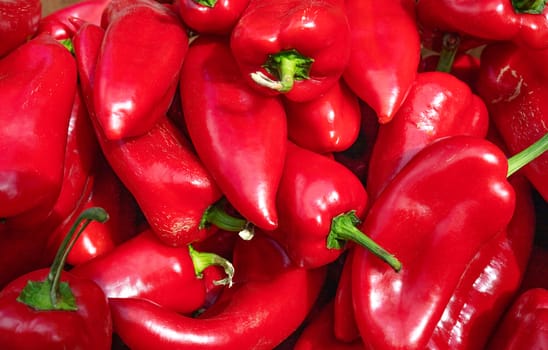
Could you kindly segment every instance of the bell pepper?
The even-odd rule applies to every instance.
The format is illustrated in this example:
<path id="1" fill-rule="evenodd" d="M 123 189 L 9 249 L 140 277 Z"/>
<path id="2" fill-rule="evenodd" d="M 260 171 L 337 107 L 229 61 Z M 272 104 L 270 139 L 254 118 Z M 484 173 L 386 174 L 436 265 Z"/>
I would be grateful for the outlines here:
<path id="1" fill-rule="evenodd" d="M 202 34 L 212 34 L 228 36 L 246 8 L 250 0 L 177 0 L 179 13 L 182 20 L 188 27 L 197 33 Z"/>
<path id="2" fill-rule="evenodd" d="M 406 99 L 390 123 L 380 125 L 371 156 L 367 181 L 367 190 L 370 198 L 377 198 L 382 191 L 413 156 L 427 145 L 442 137 L 458 135 L 470 135 L 480 137 L 485 137 L 487 133 L 489 118 L 485 103 L 476 95 L 472 91 L 467 84 L 448 73 L 440 72 L 425 72 L 418 74 L 416 80 L 412 85 Z"/>
<path id="3" fill-rule="evenodd" d="M 448 347 L 457 350 L 484 349 L 491 333 L 518 292 L 531 252 L 535 229 L 535 210 L 531 193 L 531 187 L 524 177 L 516 174 L 509 179 L 516 193 L 516 206 L 510 223 L 490 241 L 481 248 L 471 261 L 462 276 L 433 333 L 428 345 L 428 349 L 444 349 Z"/>
<path id="4" fill-rule="evenodd" d="M 39 33 L 47 33 L 59 40 L 69 39 L 75 34 L 78 28 L 75 22 L 77 19 L 79 24 L 81 21 L 98 25 L 100 25 L 103 12 L 111 0 L 82 0 L 75 3 L 63 7 L 53 12 L 42 18 L 39 23 L 38 30 Z"/>
<path id="5" fill-rule="evenodd" d="M 291 266 L 272 275 L 264 272 L 259 280 L 248 279 L 244 282 L 236 283 L 230 288 L 225 288 L 219 299 L 208 309 L 197 317 L 192 318 L 181 315 L 143 299 L 109 299 L 115 331 L 130 348 L 135 350 L 144 349 L 204 348 L 211 349 L 273 349 L 298 328 L 310 311 L 322 288 L 326 276 L 324 268 L 316 269 L 304 269 Z M 256 270 L 252 275 L 260 275 L 263 267 L 271 263 L 258 254 L 259 260 L 252 263 Z M 245 248 L 237 249 L 238 254 L 248 255 L 249 249 L 255 249 L 253 240 L 247 241 L 240 240 L 236 243 L 245 242 Z M 241 265 L 236 265 L 235 256 L 235 280 Z M 265 253 L 265 256 L 274 257 L 275 253 Z M 260 243 L 261 250 L 270 247 Z M 252 260 L 244 258 L 246 264 Z M 275 265 L 284 263 L 275 261 Z M 274 246 L 274 251 L 280 251 Z M 286 259 L 283 255 L 278 258 Z"/>
<path id="6" fill-rule="evenodd" d="M 500 324 L 492 335 L 491 340 L 486 349 L 491 350 L 544 349 L 548 344 L 548 290 L 541 288 L 533 288 L 520 294 L 503 317 Z"/>
<path id="7" fill-rule="evenodd" d="M 287 122 L 288 138 L 296 144 L 319 153 L 339 152 L 348 149 L 358 138 L 361 122 L 361 114 L 359 100 L 355 94 L 349 89 L 343 81 L 339 80 L 335 85 L 322 95 L 310 101 L 296 102 L 284 98 L 284 104 L 287 116 Z"/>
<path id="8" fill-rule="evenodd" d="M 102 222 L 108 219 L 107 213 L 100 208 L 93 208 L 83 212 L 67 236 L 50 268 L 36 270 L 23 275 L 11 282 L 0 291 L 0 342 L 5 349 L 33 349 L 38 346 L 42 349 L 92 349 L 107 350 L 111 348 L 112 338 L 112 322 L 107 299 L 101 289 L 92 281 L 79 278 L 64 270 L 65 257 L 70 249 L 71 244 L 90 221 L 95 220 Z"/>
<path id="9" fill-rule="evenodd" d="M 38 29 L 38 25 L 41 18 L 42 10 L 42 4 L 40 0 L 30 0 L 8 1 L 0 1 L 0 14 L 2 14 L 2 19 L 0 22 L 0 36 L 2 39 L 0 43 L 0 58 L 8 54 L 15 49 L 23 44 L 34 36 Z"/>
<path id="10" fill-rule="evenodd" d="M 490 0 L 477 1 L 473 0 L 456 1 L 446 0 L 418 0 L 416 7 L 418 21 L 422 26 L 444 32 L 454 32 L 487 41 L 513 41 L 521 45 L 539 49 L 548 47 L 548 10 L 545 6 L 545 0 L 526 1 Z"/>
<path id="11" fill-rule="evenodd" d="M 361 245 L 372 251 L 397 272 L 401 267 L 400 261 L 355 227 L 364 216 L 368 198 L 364 187 L 358 178 L 347 168 L 333 159 L 300 147 L 288 141 L 284 169 L 277 196 L 277 204 L 279 215 L 278 229 L 264 232 L 274 237 L 285 248 L 293 262 L 300 267 L 313 268 L 326 265 L 336 260 L 343 253 L 347 240 Z"/>
<path id="12" fill-rule="evenodd" d="M 430 144 L 417 153 L 397 175 L 373 203 L 361 229 L 379 244 L 390 250 L 401 260 L 403 267 L 399 274 L 392 271 L 361 247 L 355 247 L 352 269 L 352 292 L 356 321 L 362 338 L 367 347 L 380 349 L 391 348 L 422 349 L 426 346 L 462 274 L 480 247 L 491 239 L 509 223 L 515 206 L 515 192 L 507 180 L 508 163 L 503 152 L 493 144 L 479 137 L 461 135 L 444 138 Z"/>
<path id="13" fill-rule="evenodd" d="M 79 277 L 92 280 L 99 285 L 108 298 L 135 298 L 146 299 L 170 310 L 189 315 L 202 307 L 206 300 L 206 283 L 211 282 L 224 285 L 231 285 L 234 268 L 229 261 L 215 254 L 196 251 L 192 246 L 176 247 L 169 246 L 160 241 L 150 229 L 146 229 L 134 237 L 119 245 L 108 253 L 76 266 L 70 272 Z M 209 281 L 203 277 L 205 269 L 218 265 L 224 269 L 226 277 L 215 281 Z"/>
<path id="14" fill-rule="evenodd" d="M 351 89 L 377 113 L 378 119 L 381 124 L 389 122 L 398 110 L 415 78 L 420 58 L 420 40 L 414 12 L 415 0 L 404 0 L 384 2 L 381 6 L 372 0 L 345 0 L 346 12 L 350 26 L 351 36 L 351 51 L 348 64 L 345 69 L 343 77 Z"/>
<path id="15" fill-rule="evenodd" d="M 347 64 L 350 52 L 350 30 L 342 1 L 320 0 L 251 0 L 231 33 L 230 45 L 235 58 L 249 84 L 267 94 L 283 94 L 289 99 L 297 101 L 309 100 L 317 97 L 334 85 L 341 76 Z"/>
<path id="16" fill-rule="evenodd" d="M 73 58 L 67 49 L 47 35 L 40 35 L 22 45 L 0 60 L 0 94 L 4 102 L 0 106 L 0 184 L 0 218 L 6 220 L 31 210 L 50 210 L 58 197 L 63 179 L 63 168 L 67 139 L 67 131 L 76 89 L 76 68 Z"/>
<path id="17" fill-rule="evenodd" d="M 548 91 L 548 70 L 544 69 L 544 64 L 548 58 L 548 49 L 542 50 L 529 50 L 511 43 L 489 44 L 482 53 L 480 69 L 476 86 L 478 93 L 486 103 L 492 121 L 511 153 L 519 152 L 548 132 L 548 103 L 544 96 Z M 548 200 L 548 153 L 542 155 L 523 168 L 523 172 L 539 193 L 543 196 L 544 200 Z"/>
<path id="18" fill-rule="evenodd" d="M 167 111 L 176 89 L 180 71 L 188 47 L 188 37 L 180 21 L 174 12 L 153 0 L 137 0 L 129 2 L 125 0 L 112 0 L 105 9 L 103 19 L 105 34 L 96 63 L 94 91 L 94 108 L 98 123 L 107 139 L 114 140 L 141 135 L 150 130 L 153 126 Z M 139 35 L 135 35 L 136 28 L 140 28 Z"/>
<path id="19" fill-rule="evenodd" d="M 274 229 L 277 224 L 277 213 L 275 205 L 275 199 L 282 172 L 287 135 L 286 116 L 282 103 L 278 97 L 265 96 L 250 88 L 242 78 L 227 41 L 220 38 L 201 36 L 192 42 L 183 65 L 180 83 L 181 102 L 186 128 L 198 156 L 232 206 L 246 219 L 258 227 L 265 229 Z"/>

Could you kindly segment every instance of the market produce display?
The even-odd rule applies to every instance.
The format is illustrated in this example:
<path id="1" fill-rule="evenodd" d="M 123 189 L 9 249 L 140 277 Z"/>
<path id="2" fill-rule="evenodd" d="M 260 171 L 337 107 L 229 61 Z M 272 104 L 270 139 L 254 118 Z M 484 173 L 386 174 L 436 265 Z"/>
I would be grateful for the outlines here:
<path id="1" fill-rule="evenodd" d="M 548 9 L 544 0 L 403 0 L 381 3 L 363 0 L 80 0 L 45 14 L 40 0 L 0 0 L 0 349 L 144 350 L 155 349 L 368 349 L 548 350 L 548 103 Z"/>

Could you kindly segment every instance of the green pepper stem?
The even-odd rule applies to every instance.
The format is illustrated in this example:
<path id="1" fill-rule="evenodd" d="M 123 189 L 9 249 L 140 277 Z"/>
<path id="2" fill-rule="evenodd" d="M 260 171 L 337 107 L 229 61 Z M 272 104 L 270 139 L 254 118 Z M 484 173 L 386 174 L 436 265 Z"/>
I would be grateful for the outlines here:
<path id="1" fill-rule="evenodd" d="M 216 5 L 217 1 L 218 0 L 194 0 L 194 2 L 200 5 L 205 6 L 211 8 L 212 8 Z"/>
<path id="2" fill-rule="evenodd" d="M 206 228 L 210 225 L 214 225 L 219 228 L 231 232 L 239 232 L 240 236 L 245 239 L 252 239 L 254 232 L 253 225 L 245 219 L 229 215 L 223 208 L 224 199 L 207 208 L 202 217 L 199 226 L 200 229 Z"/>
<path id="3" fill-rule="evenodd" d="M 548 133 L 547 133 L 534 143 L 525 149 L 514 155 L 508 159 L 508 168 L 507 177 L 509 177 L 526 165 L 544 153 L 548 148 Z"/>
<path id="4" fill-rule="evenodd" d="M 195 274 L 198 278 L 202 278 L 205 269 L 211 266 L 219 266 L 223 268 L 226 275 L 226 278 L 218 280 L 213 283 L 216 285 L 226 285 L 230 288 L 232 286 L 234 273 L 235 272 L 234 267 L 231 262 L 224 258 L 216 254 L 208 252 L 200 252 L 194 249 L 192 245 L 188 245 L 189 254 L 192 260 L 194 268 Z"/>
<path id="5" fill-rule="evenodd" d="M 542 14 L 545 6 L 546 0 L 512 0 L 512 5 L 515 12 L 519 14 Z"/>
<path id="6" fill-rule="evenodd" d="M 442 72 L 450 73 L 451 72 L 455 57 L 458 51 L 458 48 L 460 44 L 460 36 L 455 33 L 446 33 L 443 37 L 443 44 L 436 70 Z"/>
<path id="7" fill-rule="evenodd" d="M 333 249 L 340 249 L 346 241 L 352 241 L 362 246 L 387 263 L 394 271 L 399 272 L 402 267 L 401 263 L 395 256 L 391 254 L 357 228 L 356 225 L 360 222 L 354 211 L 350 211 L 350 212 L 339 215 L 333 219 L 330 232 L 327 241 L 327 247 Z"/>

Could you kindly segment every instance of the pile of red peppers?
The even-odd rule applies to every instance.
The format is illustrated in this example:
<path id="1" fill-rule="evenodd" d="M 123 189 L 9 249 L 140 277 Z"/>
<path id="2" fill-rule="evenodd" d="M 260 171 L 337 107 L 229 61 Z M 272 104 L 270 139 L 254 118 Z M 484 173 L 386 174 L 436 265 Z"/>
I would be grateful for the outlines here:
<path id="1" fill-rule="evenodd" d="M 45 15 L 40 0 L 0 0 L 0 349 L 159 349 L 368 349 L 548 350 L 548 7 L 545 0 L 400 0 L 381 3 L 363 0 L 82 0 Z"/>

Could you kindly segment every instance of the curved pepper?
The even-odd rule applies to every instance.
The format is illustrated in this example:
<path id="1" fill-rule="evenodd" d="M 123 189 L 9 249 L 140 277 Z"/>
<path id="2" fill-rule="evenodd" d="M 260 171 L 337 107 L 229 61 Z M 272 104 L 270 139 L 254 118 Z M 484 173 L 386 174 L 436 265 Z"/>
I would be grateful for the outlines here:
<path id="1" fill-rule="evenodd" d="M 345 0 L 346 12 L 350 26 L 351 36 L 351 51 L 349 61 L 344 73 L 343 78 L 354 92 L 375 111 L 381 124 L 389 122 L 398 110 L 415 78 L 420 58 L 420 40 L 414 12 L 415 1 L 409 0 L 388 1 L 381 4 L 371 0 Z"/>
<path id="2" fill-rule="evenodd" d="M 323 266 L 336 260 L 344 252 L 345 243 L 349 240 L 371 250 L 390 265 L 396 271 L 402 267 L 397 259 L 361 232 L 356 226 L 364 216 L 368 198 L 364 187 L 358 178 L 347 168 L 333 159 L 300 147 L 288 141 L 284 169 L 277 197 L 277 203 L 279 215 L 279 225 L 276 230 L 264 232 L 273 237 L 285 248 L 293 262 L 298 266 L 309 268 Z"/>
<path id="3" fill-rule="evenodd" d="M 90 280 L 78 278 L 69 272 L 63 271 L 66 256 L 73 242 L 91 220 L 103 222 L 108 219 L 108 215 L 98 207 L 83 212 L 66 237 L 50 269 L 39 269 L 21 276 L 4 287 L 0 293 L 0 344 L 7 349 L 33 349 L 37 346 L 41 349 L 91 349 L 106 350 L 111 349 L 112 337 L 112 321 L 106 297 L 100 288 Z"/>
<path id="4" fill-rule="evenodd" d="M 445 0 L 419 0 L 416 5 L 417 17 L 422 26 L 444 32 L 455 32 L 480 39 L 491 41 L 513 41 L 537 49 L 548 47 L 548 10 L 544 0 L 523 1 L 519 0 L 463 0 L 459 1 Z"/>
<path id="5" fill-rule="evenodd" d="M 67 49 L 47 35 L 39 35 L 18 48 L 0 60 L 0 93 L 3 101 L 0 106 L 0 212 L 0 218 L 6 219 L 40 207 L 47 210 L 53 206 L 59 194 L 63 177 L 63 168 L 67 139 L 67 131 L 76 89 L 76 67 L 73 58 Z"/>
<path id="6" fill-rule="evenodd" d="M 287 116 L 287 122 L 288 138 L 296 144 L 304 148 L 320 153 L 339 152 L 348 149 L 358 138 L 361 122 L 361 115 L 359 101 L 357 97 L 346 85 L 343 81 L 339 80 L 335 85 L 322 95 L 309 101 L 298 102 L 284 99 L 284 104 Z"/>
<path id="7" fill-rule="evenodd" d="M 491 350 L 545 349 L 548 344 L 548 290 L 541 288 L 533 288 L 520 294 L 505 314 L 496 330 L 492 335 L 491 341 L 486 349 Z"/>
<path id="8" fill-rule="evenodd" d="M 543 68 L 548 57 L 548 49 L 542 50 L 528 50 L 510 43 L 489 44 L 482 52 L 480 70 L 476 86 L 478 93 L 486 103 L 492 121 L 511 153 L 518 153 L 548 132 L 548 103 L 545 97 L 548 92 L 548 70 Z M 545 153 L 524 167 L 522 171 L 538 192 L 543 196 L 544 200 L 548 200 L 548 153 Z"/>
<path id="9" fill-rule="evenodd" d="M 367 191 L 371 198 L 377 198 L 382 191 L 413 156 L 427 145 L 442 137 L 458 135 L 470 135 L 480 137 L 485 137 L 487 133 L 489 117 L 484 102 L 463 82 L 448 73 L 440 72 L 425 72 L 418 74 L 416 80 L 411 86 L 408 96 L 391 122 L 384 125 L 380 125 L 375 142 L 370 161 L 367 182 Z"/>
<path id="10" fill-rule="evenodd" d="M 38 29 L 38 25 L 41 18 L 42 8 L 41 0 L 21 0 L 17 1 L 0 1 L 0 13 L 2 17 L 0 21 L 0 38 L 3 38 L 0 42 L 0 57 L 5 56 L 34 36 Z"/>
<path id="11" fill-rule="evenodd" d="M 197 318 L 186 317 L 142 299 L 110 299 L 110 303 L 115 331 L 126 344 L 134 350 L 147 349 L 170 350 L 176 348 L 189 348 L 234 350 L 245 349 L 273 349 L 298 328 L 312 308 L 323 286 L 325 279 L 325 269 L 306 269 L 289 267 L 274 275 L 263 274 L 263 278 L 259 280 L 250 279 L 225 289 L 219 299 L 208 309 Z M 263 266 L 272 262 L 263 260 L 261 256 L 259 261 L 255 262 L 256 271 L 252 275 L 260 274 Z M 253 239 L 245 245 L 246 249 L 237 250 L 242 254 L 249 252 L 247 248 L 254 249 Z M 260 244 L 261 249 L 269 249 L 267 245 Z M 235 264 L 236 276 L 240 266 Z M 245 263 L 251 261 L 244 258 Z M 270 257 L 276 256 L 268 253 Z"/>
<path id="12" fill-rule="evenodd" d="M 173 11 L 153 0 L 137 0 L 129 2 L 125 0 L 112 0 L 104 11 L 103 23 L 105 27 L 105 34 L 97 60 L 94 87 L 94 108 L 97 120 L 106 138 L 112 140 L 141 135 L 150 130 L 153 126 L 167 111 L 176 91 L 180 71 L 188 46 L 188 37 L 179 19 Z M 139 27 L 139 36 L 134 32 Z"/>
<path id="13" fill-rule="evenodd" d="M 181 101 L 186 126 L 193 145 L 199 157 L 232 206 L 245 218 L 258 227 L 271 230 L 277 226 L 277 216 L 275 199 L 282 172 L 287 137 L 286 116 L 280 98 L 265 96 L 250 88 L 242 78 L 227 42 L 222 39 L 211 37 L 201 37 L 192 42 L 183 66 L 180 83 Z"/>
<path id="14" fill-rule="evenodd" d="M 297 101 L 309 100 L 319 96 L 335 84 L 342 74 L 347 64 L 350 52 L 350 30 L 342 1 L 320 0 L 251 0 L 231 33 L 230 45 L 235 58 L 245 77 L 252 86 L 267 94 L 277 94 L 282 93 L 289 99 Z"/>
<path id="15" fill-rule="evenodd" d="M 490 240 L 509 223 L 515 208 L 515 193 L 507 178 L 508 162 L 503 152 L 493 144 L 481 138 L 470 136 L 454 136 L 441 139 L 422 149 L 394 178 L 372 205 L 361 229 L 379 244 L 393 252 L 402 262 L 403 268 L 399 273 L 395 273 L 364 249 L 355 247 L 352 269 L 352 292 L 355 316 L 359 330 L 366 347 L 379 349 L 392 348 L 423 349 L 427 344 L 464 271 L 481 246 Z"/>
<path id="16" fill-rule="evenodd" d="M 209 281 L 203 278 L 204 270 L 212 266 L 223 266 L 227 277 L 214 282 L 218 284 L 231 285 L 234 272 L 232 264 L 228 261 L 215 254 L 199 252 L 189 246 L 179 247 L 170 247 L 161 242 L 150 229 L 145 229 L 141 233 L 121 244 L 106 254 L 74 267 L 71 273 L 82 278 L 90 279 L 99 285 L 108 298 L 136 298 L 149 300 L 165 308 L 176 312 L 188 314 L 194 312 L 204 306 L 206 299 L 206 285 Z"/>
<path id="17" fill-rule="evenodd" d="M 229 35 L 247 6 L 250 0 L 177 0 L 178 4 L 178 10 L 182 20 L 186 25 L 194 31 L 200 34 L 204 34 Z"/>

